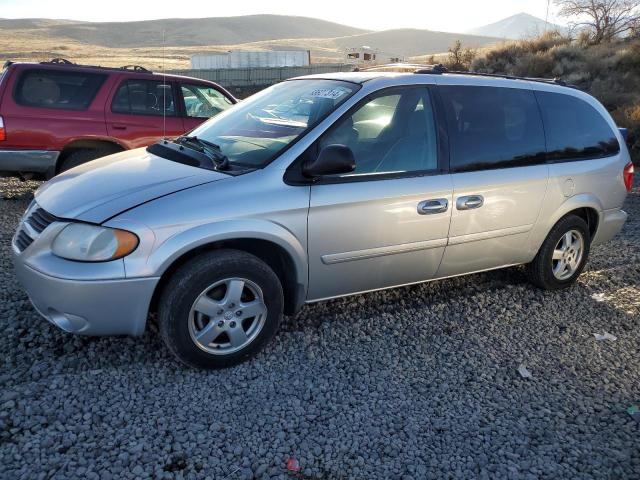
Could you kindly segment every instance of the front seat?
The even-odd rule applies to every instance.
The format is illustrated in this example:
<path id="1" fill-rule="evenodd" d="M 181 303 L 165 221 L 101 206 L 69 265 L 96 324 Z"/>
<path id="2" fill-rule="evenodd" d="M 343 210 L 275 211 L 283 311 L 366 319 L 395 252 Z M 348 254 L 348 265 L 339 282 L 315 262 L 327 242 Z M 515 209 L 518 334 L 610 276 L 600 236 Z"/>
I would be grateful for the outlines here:
<path id="1" fill-rule="evenodd" d="M 353 117 L 349 116 L 336 128 L 329 132 L 329 134 L 322 138 L 320 146 L 322 148 L 327 146 L 336 144 L 348 146 L 350 148 L 355 152 L 358 140 L 359 140 L 359 133 L 354 127 Z"/>
<path id="2" fill-rule="evenodd" d="M 437 168 L 437 155 L 435 147 L 435 139 L 428 137 L 428 133 L 433 130 L 427 127 L 427 110 L 417 110 L 412 113 L 407 126 L 407 133 L 398 139 L 392 146 L 382 159 L 374 171 L 379 172 L 392 172 L 413 171 L 432 170 Z"/>

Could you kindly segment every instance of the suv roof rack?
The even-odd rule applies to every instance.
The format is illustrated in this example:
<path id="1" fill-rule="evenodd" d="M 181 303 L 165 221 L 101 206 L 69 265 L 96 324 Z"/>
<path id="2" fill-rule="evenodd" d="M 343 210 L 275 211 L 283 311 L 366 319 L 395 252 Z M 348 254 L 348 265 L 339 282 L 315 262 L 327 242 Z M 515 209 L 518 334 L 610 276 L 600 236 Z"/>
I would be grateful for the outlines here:
<path id="1" fill-rule="evenodd" d="M 47 61 L 40 62 L 40 64 L 45 65 L 75 66 L 77 67 L 88 68 L 104 69 L 111 70 L 123 70 L 132 71 L 138 73 L 153 73 L 152 71 L 145 68 L 139 65 L 126 65 L 119 67 L 107 67 L 96 65 L 88 65 L 78 64 L 64 58 L 57 57 Z"/>
<path id="2" fill-rule="evenodd" d="M 50 61 L 40 62 L 42 64 L 46 64 L 65 65 L 75 65 L 74 63 L 64 58 L 58 57 L 51 59 Z"/>
<path id="3" fill-rule="evenodd" d="M 568 83 L 559 78 L 549 78 L 527 77 L 518 76 L 503 74 L 486 73 L 470 71 L 451 71 L 447 69 L 441 64 L 437 64 L 421 68 L 413 72 L 416 74 L 442 74 L 444 73 L 458 75 L 467 75 L 483 77 L 508 79 L 515 80 L 520 80 L 552 84 L 578 89 L 577 86 Z"/>
<path id="4" fill-rule="evenodd" d="M 131 70 L 135 72 L 149 73 L 153 73 L 151 71 L 139 65 L 125 65 L 121 67 L 120 68 L 120 69 L 127 70 Z"/>
<path id="5" fill-rule="evenodd" d="M 432 65 L 427 65 L 418 69 L 413 72 L 416 74 L 435 74 L 439 75 L 445 73 L 449 73 L 445 66 L 441 64 L 434 64 Z"/>
<path id="6" fill-rule="evenodd" d="M 436 66 L 431 65 L 406 63 L 401 62 L 397 63 L 378 65 L 362 69 L 358 69 L 358 71 L 367 72 L 387 72 L 410 73 L 415 73 L 421 70 L 429 70 L 428 74 L 429 73 L 436 73 L 431 69 Z"/>

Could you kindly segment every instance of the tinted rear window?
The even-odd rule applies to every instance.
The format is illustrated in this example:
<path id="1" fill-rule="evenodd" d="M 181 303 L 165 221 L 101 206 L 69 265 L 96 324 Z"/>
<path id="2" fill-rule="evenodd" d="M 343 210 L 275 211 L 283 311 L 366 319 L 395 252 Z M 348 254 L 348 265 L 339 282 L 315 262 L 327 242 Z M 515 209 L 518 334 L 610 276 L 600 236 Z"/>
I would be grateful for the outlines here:
<path id="1" fill-rule="evenodd" d="M 607 122 L 598 111 L 586 102 L 578 98 L 568 95 L 546 92 L 536 92 L 542 113 L 545 127 L 547 141 L 548 157 L 551 161 L 597 158 L 613 155 L 618 153 L 620 149 L 616 136 Z"/>
<path id="2" fill-rule="evenodd" d="M 107 75 L 90 73 L 52 70 L 27 70 L 20 77 L 14 91 L 14 100 L 21 105 L 32 107 L 78 110 L 87 109 L 97 94 Z"/>
<path id="3" fill-rule="evenodd" d="M 545 142 L 543 126 L 535 96 L 531 90 L 489 87 L 463 86 L 443 86 L 438 88 L 443 100 L 450 138 L 451 160 L 451 171 L 468 171 L 484 169 L 513 167 L 543 163 L 545 159 Z"/>

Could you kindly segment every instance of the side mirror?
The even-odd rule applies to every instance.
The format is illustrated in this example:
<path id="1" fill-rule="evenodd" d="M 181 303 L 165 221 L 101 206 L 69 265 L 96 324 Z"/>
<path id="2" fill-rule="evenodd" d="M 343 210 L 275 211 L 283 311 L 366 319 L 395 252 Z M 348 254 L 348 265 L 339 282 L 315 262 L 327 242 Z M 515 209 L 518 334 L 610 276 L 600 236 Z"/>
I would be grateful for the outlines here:
<path id="1" fill-rule="evenodd" d="M 327 175 L 331 175 L 348 173 L 355 170 L 355 158 L 351 149 L 344 145 L 335 144 L 329 145 L 323 148 L 315 160 L 305 163 L 302 168 L 303 174 L 308 177 L 315 177 Z"/>

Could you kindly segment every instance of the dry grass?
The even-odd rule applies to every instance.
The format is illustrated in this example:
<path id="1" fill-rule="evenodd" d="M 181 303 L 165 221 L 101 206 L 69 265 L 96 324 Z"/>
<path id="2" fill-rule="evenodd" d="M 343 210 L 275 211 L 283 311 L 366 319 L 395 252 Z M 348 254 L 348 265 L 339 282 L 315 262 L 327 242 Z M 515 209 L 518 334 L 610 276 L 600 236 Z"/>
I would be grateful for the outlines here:
<path id="1" fill-rule="evenodd" d="M 317 23 L 327 23 L 311 19 L 299 19 L 295 26 L 290 17 L 276 17 L 272 19 L 245 17 L 234 19 L 169 20 L 127 23 L 104 24 L 35 20 L 0 20 L 0 60 L 41 61 L 57 57 L 64 57 L 76 62 L 113 66 L 136 64 L 156 70 L 164 62 L 167 69 L 183 69 L 189 67 L 189 57 L 195 53 L 240 50 L 302 49 L 311 51 L 312 60 L 316 63 L 339 62 L 343 60 L 345 48 L 368 45 L 389 54 L 407 57 L 425 53 L 430 54 L 445 51 L 455 40 L 460 39 L 466 47 L 478 48 L 499 43 L 499 39 L 479 36 L 411 29 L 401 29 L 376 32 L 368 32 L 329 23 L 321 29 L 312 27 Z M 193 22 L 224 23 L 228 21 L 243 24 L 248 22 L 256 28 L 198 29 L 188 27 Z M 161 44 L 162 30 L 168 27 L 164 52 Z M 294 38 L 276 38 L 281 31 L 283 37 L 289 36 Z M 270 39 L 257 41 L 256 36 Z"/>

